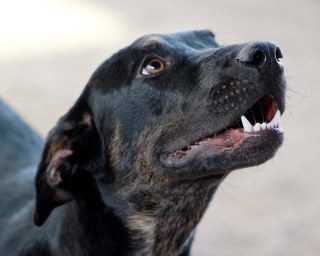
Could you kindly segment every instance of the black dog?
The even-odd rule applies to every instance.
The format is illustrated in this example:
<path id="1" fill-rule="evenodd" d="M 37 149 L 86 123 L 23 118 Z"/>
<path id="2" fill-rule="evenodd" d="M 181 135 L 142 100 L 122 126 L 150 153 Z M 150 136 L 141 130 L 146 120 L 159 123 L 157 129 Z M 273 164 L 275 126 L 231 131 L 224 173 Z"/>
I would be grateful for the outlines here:
<path id="1" fill-rule="evenodd" d="M 18 173 L 8 172 L 2 162 L 1 169 L 1 232 L 0 255 L 183 255 L 189 255 L 194 231 L 214 193 L 219 184 L 231 170 L 261 164 L 273 157 L 283 140 L 283 132 L 279 126 L 280 115 L 284 110 L 285 81 L 280 49 L 272 42 L 260 41 L 223 47 L 219 47 L 211 31 L 194 31 L 167 35 L 153 35 L 142 37 L 107 60 L 95 71 L 80 97 L 67 114 L 62 117 L 47 139 L 36 175 L 36 192 L 34 222 L 38 227 L 34 226 L 31 218 L 34 206 L 30 193 L 29 180 L 32 170 L 25 168 Z M 35 143 L 38 149 L 41 139 L 21 139 L 10 134 L 21 142 L 15 147 Z M 3 148 L 14 146 L 3 140 Z M 4 133 L 12 128 L 2 128 Z M 0 128 L 7 121 L 1 120 Z"/>

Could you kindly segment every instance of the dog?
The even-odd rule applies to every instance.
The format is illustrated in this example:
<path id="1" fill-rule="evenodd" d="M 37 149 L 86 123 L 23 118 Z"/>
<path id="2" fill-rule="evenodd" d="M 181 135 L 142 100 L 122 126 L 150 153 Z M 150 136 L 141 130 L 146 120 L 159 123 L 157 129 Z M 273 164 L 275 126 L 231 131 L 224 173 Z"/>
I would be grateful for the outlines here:
<path id="1" fill-rule="evenodd" d="M 43 147 L 35 178 L 35 199 L 31 198 L 33 167 L 8 172 L 1 163 L 2 178 L 0 191 L 2 195 L 1 214 L 0 255 L 6 255 L 150 255 L 189 255 L 196 228 L 218 186 L 232 170 L 262 164 L 273 157 L 283 141 L 283 131 L 280 125 L 280 116 L 284 113 L 286 83 L 280 47 L 270 41 L 258 41 L 227 46 L 219 46 L 212 31 L 202 30 L 163 35 L 157 34 L 143 36 L 102 63 L 93 74 L 77 101 L 50 132 Z M 20 146 L 36 144 L 36 152 L 40 152 L 41 139 L 37 138 L 30 142 L 29 138 L 37 135 L 26 135 L 17 147 L 6 141 L 2 148 L 11 147 L 13 153 Z M 20 138 L 17 132 L 10 137 Z M 25 151 L 25 157 L 34 161 Z M 23 128 L 23 132 L 34 133 Z"/>

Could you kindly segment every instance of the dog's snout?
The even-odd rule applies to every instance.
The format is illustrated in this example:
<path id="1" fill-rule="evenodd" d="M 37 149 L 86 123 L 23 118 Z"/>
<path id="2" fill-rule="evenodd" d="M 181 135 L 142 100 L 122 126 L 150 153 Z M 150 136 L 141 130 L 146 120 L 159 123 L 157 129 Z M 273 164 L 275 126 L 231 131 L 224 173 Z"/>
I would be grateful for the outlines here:
<path id="1" fill-rule="evenodd" d="M 271 62 L 280 64 L 279 63 L 281 58 L 283 57 L 280 48 L 274 43 L 270 41 L 255 41 L 257 42 L 252 42 L 245 45 L 244 46 L 242 50 L 240 51 L 237 57 L 237 61 L 242 64 L 253 67 L 257 68 L 261 68 L 265 66 L 266 63 L 270 63 Z"/>

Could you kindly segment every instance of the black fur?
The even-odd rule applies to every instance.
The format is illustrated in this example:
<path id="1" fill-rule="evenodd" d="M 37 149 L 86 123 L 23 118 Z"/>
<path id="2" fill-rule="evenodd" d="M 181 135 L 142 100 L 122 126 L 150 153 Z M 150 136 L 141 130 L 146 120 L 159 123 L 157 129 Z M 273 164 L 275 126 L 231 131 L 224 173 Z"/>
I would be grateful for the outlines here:
<path id="1" fill-rule="evenodd" d="M 151 35 L 140 38 L 105 61 L 94 73 L 77 102 L 60 120 L 48 135 L 36 173 L 36 196 L 34 202 L 31 197 L 32 187 L 30 179 L 35 161 L 35 155 L 39 154 L 41 139 L 16 117 L 7 119 L 6 114 L 15 115 L 1 102 L 0 109 L 5 114 L 0 120 L 1 144 L 2 151 L 0 160 L 0 195 L 9 195 L 8 199 L 1 198 L 0 225 L 0 255 L 171 255 L 189 256 L 195 229 L 220 182 L 232 170 L 263 163 L 272 157 L 282 142 L 282 133 L 275 129 L 256 136 L 243 135 L 236 136 L 222 131 L 235 129 L 240 116 L 263 97 L 270 94 L 283 114 L 285 83 L 279 48 L 271 42 L 263 41 L 220 47 L 210 31 L 192 31 L 168 35 Z M 217 133 L 227 136 L 215 140 L 217 144 L 188 159 L 183 157 L 188 145 Z M 142 71 L 148 62 L 155 58 L 163 60 L 165 64 L 164 70 L 156 74 L 144 75 Z M 35 224 L 40 227 L 35 227 L 32 222 L 33 210 Z M 17 159 L 14 163 L 9 159 Z"/>

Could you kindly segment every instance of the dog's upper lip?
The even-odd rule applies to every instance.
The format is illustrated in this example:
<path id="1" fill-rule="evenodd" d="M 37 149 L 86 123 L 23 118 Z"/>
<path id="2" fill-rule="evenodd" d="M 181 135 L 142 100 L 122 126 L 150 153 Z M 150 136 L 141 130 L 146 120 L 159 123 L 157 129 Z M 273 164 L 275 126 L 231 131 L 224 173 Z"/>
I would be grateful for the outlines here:
<path id="1" fill-rule="evenodd" d="M 187 141 L 184 136 L 182 139 L 176 138 L 168 144 L 162 148 L 162 153 L 171 153 L 175 151 L 183 149 L 200 141 L 209 137 L 213 137 L 233 126 L 229 124 L 234 124 L 236 119 L 238 119 L 239 128 L 244 128 L 240 120 L 242 119 L 241 117 L 250 111 L 251 107 L 241 113 L 236 114 L 229 120 L 225 121 L 225 123 L 220 122 L 219 126 L 214 129 L 210 130 L 210 128 L 205 131 L 202 129 L 197 129 L 193 135 L 190 135 L 191 138 Z M 263 97 L 259 100 L 267 98 L 269 102 L 270 107 L 265 114 L 267 117 L 265 121 L 266 123 L 270 123 L 278 110 L 279 114 L 280 115 L 284 112 L 280 110 L 276 101 L 269 93 Z M 250 120 L 254 127 L 256 122 L 257 124 L 256 119 L 254 123 Z M 275 102 L 271 104 L 270 102 Z"/>
<path id="2" fill-rule="evenodd" d="M 225 126 L 225 128 L 213 132 L 209 132 L 204 136 L 199 136 L 194 140 L 190 140 L 188 144 L 184 141 L 183 143 L 172 144 L 161 152 L 160 160 L 164 166 L 178 168 L 185 165 L 197 157 L 205 156 L 207 151 L 213 152 L 214 151 L 218 151 L 222 152 L 223 150 L 233 148 L 247 137 L 254 136 L 262 136 L 265 130 L 277 129 L 281 134 L 283 131 L 280 127 L 280 110 L 278 110 L 277 103 L 271 95 L 267 95 L 260 99 L 268 103 L 268 107 L 265 111 L 266 120 L 262 123 L 255 121 L 254 125 L 251 124 L 244 115 L 241 116 L 242 126 L 240 127 Z"/>

